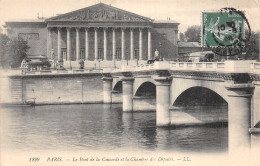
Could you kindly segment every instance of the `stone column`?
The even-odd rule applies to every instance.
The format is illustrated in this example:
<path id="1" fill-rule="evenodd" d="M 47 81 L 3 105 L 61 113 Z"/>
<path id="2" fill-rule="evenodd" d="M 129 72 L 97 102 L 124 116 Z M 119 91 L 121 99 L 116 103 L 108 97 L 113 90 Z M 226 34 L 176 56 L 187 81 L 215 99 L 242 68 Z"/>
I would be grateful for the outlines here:
<path id="1" fill-rule="evenodd" d="M 65 28 L 67 29 L 67 60 L 71 60 L 71 37 L 70 32 L 71 28 L 69 27 Z"/>
<path id="2" fill-rule="evenodd" d="M 123 105 L 123 111 L 126 112 L 133 111 L 133 84 L 134 78 L 130 77 L 126 77 L 122 78 L 122 83 L 123 87 L 122 88 L 123 92 L 122 96 L 123 95 L 122 99 Z"/>
<path id="3" fill-rule="evenodd" d="M 142 38 L 143 32 L 142 34 L 143 29 L 141 28 L 139 28 L 139 59 L 142 60 L 143 60 L 143 52 L 142 51 L 143 47 L 141 46 L 143 46 L 143 42 Z"/>
<path id="4" fill-rule="evenodd" d="M 104 60 L 107 60 L 107 28 L 105 27 L 103 28 L 104 36 Z"/>
<path id="5" fill-rule="evenodd" d="M 233 153 L 235 153 L 240 150 L 245 150 L 250 148 L 251 140 L 250 142 L 251 136 L 249 130 L 251 123 L 251 99 L 254 86 L 250 84 L 232 84 L 234 85 L 230 85 L 226 86 L 227 90 L 229 90 L 228 93 L 228 139 L 229 151 Z"/>
<path id="6" fill-rule="evenodd" d="M 112 56 L 113 58 L 111 59 L 116 60 L 116 45 L 115 32 L 116 28 L 112 28 Z"/>
<path id="7" fill-rule="evenodd" d="M 94 46 L 95 60 L 98 60 L 98 27 L 95 27 L 94 30 L 94 39 L 95 41 Z"/>
<path id="8" fill-rule="evenodd" d="M 151 51 L 152 53 L 152 48 L 151 35 L 151 28 L 148 28 L 148 60 L 151 60 L 152 58 L 152 54 Z"/>
<path id="9" fill-rule="evenodd" d="M 79 61 L 80 59 L 80 39 L 79 34 L 80 28 L 76 28 L 76 60 Z"/>
<path id="10" fill-rule="evenodd" d="M 47 29 L 47 57 L 50 58 L 51 58 L 52 55 L 51 54 L 52 45 L 51 44 L 52 40 L 51 42 L 51 29 L 49 26 Z"/>
<path id="11" fill-rule="evenodd" d="M 57 28 L 58 32 L 58 38 L 57 42 L 58 41 L 57 47 L 58 51 L 57 49 L 58 58 L 58 61 L 61 62 L 62 61 L 61 54 L 61 27 L 59 27 Z"/>
<path id="12" fill-rule="evenodd" d="M 130 28 L 130 59 L 133 60 L 134 60 L 134 33 L 133 35 L 134 28 Z"/>
<path id="13" fill-rule="evenodd" d="M 88 60 L 89 58 L 89 41 L 88 32 L 89 28 L 87 26 L 85 29 L 85 59 Z"/>
<path id="14" fill-rule="evenodd" d="M 125 57 L 125 28 L 123 28 L 125 27 L 121 28 L 121 33 L 122 31 L 121 36 L 121 48 L 122 60 L 123 60 L 127 59 Z"/>
<path id="15" fill-rule="evenodd" d="M 156 82 L 156 125 L 159 126 L 169 126 L 170 124 L 170 113 L 169 109 L 170 103 L 170 87 L 172 78 L 168 77 L 154 77 L 154 79 Z"/>
<path id="16" fill-rule="evenodd" d="M 112 84 L 113 78 L 111 77 L 104 77 L 102 78 L 103 80 L 103 103 L 112 103 Z"/>

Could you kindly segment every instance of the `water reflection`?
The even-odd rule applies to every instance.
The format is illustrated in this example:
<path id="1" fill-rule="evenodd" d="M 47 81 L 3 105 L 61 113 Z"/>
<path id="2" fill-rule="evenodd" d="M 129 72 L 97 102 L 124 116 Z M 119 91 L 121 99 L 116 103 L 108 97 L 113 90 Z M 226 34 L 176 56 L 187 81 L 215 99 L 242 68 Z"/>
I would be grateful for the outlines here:
<path id="1" fill-rule="evenodd" d="M 87 105 L 56 105 L 29 107 L 7 107 L 1 110 L 2 126 L 3 135 L 2 136 L 2 148 L 11 148 L 22 151 L 28 151 L 59 150 L 63 151 L 112 150 L 132 150 L 136 151 L 143 150 L 163 150 L 196 152 L 227 151 L 227 125 L 221 126 L 212 125 L 206 126 L 167 128 L 156 128 L 156 116 L 155 112 L 129 113 L 122 113 L 122 105 L 118 104 L 109 105 L 95 104 Z"/>
<path id="2" fill-rule="evenodd" d="M 131 140 L 132 144 L 130 145 L 125 145 L 130 147 L 128 148 L 131 148 L 131 146 L 136 147 L 140 147 L 146 149 L 154 149 L 157 147 L 156 128 L 155 117 L 155 113 L 147 112 L 138 113 L 134 113 L 126 112 L 128 113 L 123 113 L 124 130 L 125 138 Z"/>

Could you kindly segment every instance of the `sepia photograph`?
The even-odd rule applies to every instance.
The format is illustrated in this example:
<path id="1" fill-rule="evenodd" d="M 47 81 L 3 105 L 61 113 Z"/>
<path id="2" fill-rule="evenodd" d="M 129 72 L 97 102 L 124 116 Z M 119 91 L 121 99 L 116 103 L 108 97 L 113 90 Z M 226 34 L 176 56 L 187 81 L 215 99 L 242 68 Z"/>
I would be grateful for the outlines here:
<path id="1" fill-rule="evenodd" d="M 260 0 L 134 0 L 0 0 L 0 166 L 87 166 L 106 165 L 132 166 L 141 165 L 145 166 L 192 165 L 211 166 L 240 165 L 256 166 L 260 165 L 260 34 Z"/>

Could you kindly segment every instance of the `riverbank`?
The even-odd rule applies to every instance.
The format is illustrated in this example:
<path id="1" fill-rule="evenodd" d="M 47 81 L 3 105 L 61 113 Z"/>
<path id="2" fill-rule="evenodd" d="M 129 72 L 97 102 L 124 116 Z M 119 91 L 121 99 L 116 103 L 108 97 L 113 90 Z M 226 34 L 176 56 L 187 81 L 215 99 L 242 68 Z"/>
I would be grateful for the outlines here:
<path id="1" fill-rule="evenodd" d="M 8 75 L 8 73 L 1 73 L 1 103 L 5 105 L 23 105 L 28 101 L 35 99 L 35 104 L 38 105 L 66 104 L 83 104 L 103 103 L 103 86 L 102 77 L 101 73 L 66 73 L 52 74 L 48 73 L 42 74 L 18 75 Z M 120 103 L 121 101 L 120 94 L 115 93 L 113 96 L 113 103 Z"/>

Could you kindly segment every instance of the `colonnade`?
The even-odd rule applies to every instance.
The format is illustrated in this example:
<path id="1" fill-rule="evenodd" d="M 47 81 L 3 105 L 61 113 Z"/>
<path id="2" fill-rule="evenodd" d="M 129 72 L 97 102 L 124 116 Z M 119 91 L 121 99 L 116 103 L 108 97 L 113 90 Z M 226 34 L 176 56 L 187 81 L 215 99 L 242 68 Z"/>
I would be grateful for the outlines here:
<path id="1" fill-rule="evenodd" d="M 103 41 L 104 39 L 103 46 L 104 50 L 103 52 L 104 56 L 103 60 L 108 60 L 107 42 L 108 38 L 107 36 L 108 34 L 108 28 L 112 29 L 112 60 L 115 60 L 116 50 L 116 30 L 119 28 L 121 31 L 121 60 L 126 60 L 126 49 L 124 48 L 128 47 L 125 43 L 125 33 L 126 29 L 129 29 L 130 33 L 130 60 L 134 60 L 135 59 L 134 52 L 134 30 L 137 29 L 139 30 L 139 60 L 145 60 L 143 52 L 143 32 L 144 28 L 139 28 L 115 27 L 75 27 L 76 33 L 76 61 L 80 60 L 80 30 L 83 28 L 85 31 L 85 59 L 88 60 L 89 58 L 89 51 L 90 53 L 89 44 L 89 32 L 90 28 L 94 28 L 94 56 L 95 60 L 99 60 L 98 53 L 98 47 L 99 49 L 98 42 L 99 38 L 98 34 L 98 30 L 101 28 L 103 29 L 103 37 L 104 35 Z M 61 31 L 62 27 L 57 27 L 57 48 L 58 60 L 62 62 L 61 43 Z M 71 59 L 72 54 L 71 53 L 71 27 L 66 27 L 67 43 L 67 59 Z M 147 42 L 148 40 L 147 46 L 148 50 L 147 52 L 149 61 L 151 58 L 152 60 L 152 52 L 151 29 L 150 27 L 146 27 L 147 31 Z M 50 54 L 52 46 L 51 45 L 51 26 L 46 29 L 48 30 L 47 39 L 47 50 L 48 54 Z"/>

